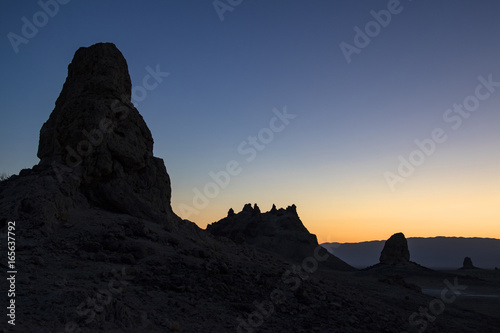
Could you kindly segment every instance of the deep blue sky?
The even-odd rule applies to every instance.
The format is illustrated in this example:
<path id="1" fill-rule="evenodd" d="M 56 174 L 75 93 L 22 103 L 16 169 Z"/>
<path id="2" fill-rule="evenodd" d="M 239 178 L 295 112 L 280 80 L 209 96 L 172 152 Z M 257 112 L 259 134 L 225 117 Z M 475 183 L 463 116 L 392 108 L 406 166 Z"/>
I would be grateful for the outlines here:
<path id="1" fill-rule="evenodd" d="M 42 10 L 37 1 L 9 1 L 0 5 L 0 74 L 0 105 L 2 116 L 0 127 L 0 172 L 12 174 L 38 163 L 37 152 L 39 129 L 48 118 L 67 75 L 67 66 L 78 48 L 100 42 L 114 42 L 126 57 L 134 86 L 141 86 L 147 66 L 171 73 L 143 101 L 136 103 L 155 139 L 154 155 L 163 158 L 173 182 L 173 211 L 203 226 L 222 217 L 231 206 L 238 212 L 246 202 L 258 202 L 262 210 L 268 210 L 273 202 L 282 207 L 295 203 L 305 224 L 324 241 L 348 241 L 382 239 L 397 231 L 406 231 L 407 236 L 487 236 L 499 238 L 500 87 L 479 105 L 478 109 L 455 130 L 442 119 L 446 110 L 475 92 L 479 75 L 500 82 L 500 1 L 445 1 L 403 0 L 397 7 L 399 11 L 348 64 L 339 46 L 342 41 L 354 45 L 355 26 L 362 28 L 374 19 L 369 11 L 386 10 L 390 1 L 286 1 L 244 0 L 220 19 L 211 1 L 73 1 L 60 6 L 57 13 L 15 52 L 7 36 L 12 32 L 22 36 L 23 16 L 33 23 L 33 15 Z M 397 173 L 398 156 L 408 157 L 416 148 L 414 140 L 430 138 L 434 128 L 443 128 L 448 138 L 405 181 L 395 184 L 393 192 L 384 177 L 386 171 Z M 231 159 L 239 161 L 242 171 L 196 214 L 183 214 L 182 205 L 193 207 L 194 188 L 203 189 L 211 180 L 209 173 L 221 171 Z M 295 117 L 249 162 L 237 151 L 240 144 L 269 125 L 274 109 L 285 109 Z"/>

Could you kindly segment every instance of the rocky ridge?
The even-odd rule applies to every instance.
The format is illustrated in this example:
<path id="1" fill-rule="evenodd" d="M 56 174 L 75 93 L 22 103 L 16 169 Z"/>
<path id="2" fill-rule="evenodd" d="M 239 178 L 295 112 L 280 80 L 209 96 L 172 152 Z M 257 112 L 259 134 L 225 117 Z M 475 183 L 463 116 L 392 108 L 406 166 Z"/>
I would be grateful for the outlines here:
<path id="1" fill-rule="evenodd" d="M 281 208 L 278 210 L 274 204 L 270 211 L 262 213 L 257 205 L 245 204 L 241 212 L 235 214 L 232 208 L 228 211 L 228 216 L 207 226 L 207 231 L 214 235 L 226 237 L 238 243 L 243 243 L 271 252 L 291 261 L 301 261 L 312 254 L 319 245 L 317 241 L 316 235 L 310 233 L 303 224 L 298 215 L 296 205 L 289 206 L 285 209 Z M 331 255 L 325 264 L 334 269 L 350 271 L 355 270 L 354 268 L 333 255 Z"/>

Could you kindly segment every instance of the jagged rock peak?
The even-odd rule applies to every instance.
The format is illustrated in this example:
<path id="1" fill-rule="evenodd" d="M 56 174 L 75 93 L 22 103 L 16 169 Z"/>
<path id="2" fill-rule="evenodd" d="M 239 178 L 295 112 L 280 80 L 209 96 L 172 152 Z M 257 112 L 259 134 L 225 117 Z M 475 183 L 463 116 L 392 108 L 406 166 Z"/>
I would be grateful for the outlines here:
<path id="1" fill-rule="evenodd" d="M 280 215 L 280 216 L 286 213 L 298 216 L 296 204 L 293 204 L 289 206 L 288 205 L 286 209 L 283 208 L 277 209 L 275 204 L 273 204 L 271 209 L 268 213 L 274 214 L 276 215 Z M 244 206 L 240 213 L 249 213 L 255 216 L 256 215 L 262 214 L 262 213 L 259 207 L 256 203 L 255 203 L 252 208 L 252 204 L 248 203 L 244 205 Z M 229 211 L 228 213 L 228 217 L 236 215 L 233 210 L 231 215 Z M 230 212 L 232 209 L 231 207 Z"/>
<path id="2" fill-rule="evenodd" d="M 297 212 L 297 208 L 295 204 L 291 204 L 293 205 L 287 207 L 286 210 L 286 211 L 296 215 L 298 215 Z"/>
<path id="3" fill-rule="evenodd" d="M 248 204 L 245 204 L 241 212 L 246 212 L 253 213 L 253 209 L 251 204 L 250 203 L 246 203 Z"/>
<path id="4" fill-rule="evenodd" d="M 59 182 L 71 182 L 77 184 L 91 202 L 111 210 L 144 217 L 158 217 L 172 213 L 170 204 L 171 194 L 170 180 L 162 160 L 153 156 L 153 139 L 150 131 L 141 115 L 130 101 L 131 83 L 126 60 L 113 43 L 99 43 L 88 47 L 84 47 L 77 50 L 68 69 L 68 75 L 54 109 L 40 131 L 38 154 L 40 160 L 39 167 L 53 170 Z"/>
<path id="5" fill-rule="evenodd" d="M 407 241 L 403 233 L 396 233 L 389 238 L 386 242 L 380 256 L 380 263 L 390 264 L 401 263 L 407 263 L 410 259 L 410 255 Z"/>
<path id="6" fill-rule="evenodd" d="M 308 231 L 300 219 L 297 213 L 297 209 L 295 205 L 288 206 L 286 209 L 281 208 L 277 210 L 274 204 L 269 212 L 262 213 L 257 205 L 245 204 L 242 211 L 233 215 L 228 214 L 228 216 L 207 226 L 206 230 L 210 233 L 217 236 L 226 237 L 237 243 L 245 243 L 277 254 L 292 261 L 302 261 L 316 251 L 318 244 L 316 236 Z M 346 270 L 351 270 L 354 268 L 332 255 L 329 257 L 327 265 L 335 269 Z"/>

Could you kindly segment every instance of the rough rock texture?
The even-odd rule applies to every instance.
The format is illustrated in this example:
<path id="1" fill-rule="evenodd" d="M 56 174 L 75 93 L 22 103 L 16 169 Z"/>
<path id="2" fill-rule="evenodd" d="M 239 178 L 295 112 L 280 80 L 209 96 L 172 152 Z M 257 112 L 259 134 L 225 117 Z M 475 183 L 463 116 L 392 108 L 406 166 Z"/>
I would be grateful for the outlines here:
<path id="1" fill-rule="evenodd" d="M 471 258 L 469 257 L 465 257 L 463 263 L 462 269 L 472 269 L 476 268 L 473 264 Z"/>
<path id="2" fill-rule="evenodd" d="M 299 218 L 295 205 L 288 206 L 286 209 L 280 208 L 278 211 L 274 205 L 270 211 L 262 214 L 256 203 L 252 209 L 251 204 L 246 204 L 240 213 L 236 214 L 230 214 L 225 218 L 207 226 L 207 231 L 215 235 L 227 237 L 238 243 L 245 243 L 278 254 L 283 257 L 295 261 L 301 261 L 306 258 L 313 256 L 315 249 L 319 246 L 315 235 L 310 233 Z M 341 270 L 354 270 L 354 268 L 331 254 L 327 264 L 334 268 Z"/>
<path id="3" fill-rule="evenodd" d="M 153 140 L 152 135 L 142 117 L 131 102 L 131 82 L 126 61 L 114 44 L 108 43 L 101 43 L 88 47 L 79 49 L 68 67 L 68 76 L 53 111 L 41 130 L 38 152 L 41 167 L 52 169 L 60 182 L 71 182 L 80 188 L 90 202 L 116 211 L 125 212 L 138 217 L 145 217 L 161 220 L 172 215 L 170 204 L 171 195 L 170 180 L 162 160 L 153 156 Z"/>
<path id="4" fill-rule="evenodd" d="M 410 259 L 410 253 L 409 253 L 407 241 L 403 233 L 396 233 L 389 238 L 386 242 L 380 256 L 380 263 L 387 264 L 408 263 Z"/>

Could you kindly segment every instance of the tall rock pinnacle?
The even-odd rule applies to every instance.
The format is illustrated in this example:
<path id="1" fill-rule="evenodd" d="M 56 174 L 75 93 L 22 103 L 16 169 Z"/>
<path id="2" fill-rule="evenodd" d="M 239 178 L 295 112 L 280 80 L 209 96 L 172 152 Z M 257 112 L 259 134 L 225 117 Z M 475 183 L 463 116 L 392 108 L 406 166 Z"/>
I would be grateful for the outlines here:
<path id="1" fill-rule="evenodd" d="M 409 262 L 410 256 L 407 241 L 403 233 L 396 233 L 389 238 L 386 242 L 380 256 L 380 263 L 390 264 L 401 263 L 405 263 Z"/>
<path id="2" fill-rule="evenodd" d="M 131 82 L 126 61 L 121 53 L 113 43 L 99 43 L 89 47 L 83 47 L 77 50 L 71 63 L 68 67 L 68 76 L 53 111 L 41 130 L 38 151 L 39 167 L 44 169 L 52 168 L 59 182 L 76 183 L 90 202 L 108 209 L 126 213 L 136 216 L 162 219 L 166 215 L 173 215 L 170 204 L 171 194 L 170 180 L 162 160 L 153 156 L 153 138 L 143 118 L 131 102 Z"/>

